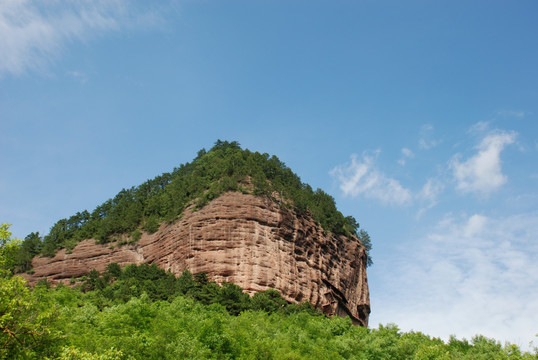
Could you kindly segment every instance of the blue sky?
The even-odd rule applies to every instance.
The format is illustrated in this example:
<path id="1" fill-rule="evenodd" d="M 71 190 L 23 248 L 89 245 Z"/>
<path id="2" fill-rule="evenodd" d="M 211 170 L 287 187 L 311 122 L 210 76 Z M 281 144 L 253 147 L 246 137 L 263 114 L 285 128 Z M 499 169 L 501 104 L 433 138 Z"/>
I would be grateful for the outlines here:
<path id="1" fill-rule="evenodd" d="M 150 5 L 141 1 L 83 1 L 8 0 L 0 2 L 0 221 L 11 223 L 14 235 L 21 238 L 34 230 L 44 234 L 59 219 L 96 206 L 119 192 L 193 159 L 200 148 L 210 148 L 217 139 L 236 140 L 245 148 L 277 155 L 307 183 L 331 193 L 344 215 L 353 215 L 372 236 L 374 265 L 369 270 L 372 307 L 371 324 L 394 322 L 406 331 L 411 329 L 447 339 L 450 334 L 468 338 L 479 333 L 526 347 L 538 332 L 538 42 L 537 2 L 531 1 L 165 1 Z"/>

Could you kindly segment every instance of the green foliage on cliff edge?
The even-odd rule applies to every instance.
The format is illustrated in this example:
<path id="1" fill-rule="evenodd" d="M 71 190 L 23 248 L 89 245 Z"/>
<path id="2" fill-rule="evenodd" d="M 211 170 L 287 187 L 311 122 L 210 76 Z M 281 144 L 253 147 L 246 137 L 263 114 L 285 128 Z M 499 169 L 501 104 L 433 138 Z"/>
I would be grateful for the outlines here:
<path id="1" fill-rule="evenodd" d="M 39 244 L 35 245 L 36 233 L 28 236 L 28 254 L 22 255 L 19 270 L 26 271 L 29 266 L 29 259 L 37 253 L 52 256 L 61 248 L 71 249 L 83 239 L 94 238 L 101 243 L 105 243 L 116 237 L 141 229 L 150 233 L 157 231 L 160 224 L 164 221 L 171 223 L 177 219 L 187 207 L 193 204 L 199 209 L 226 191 L 240 191 L 270 198 L 278 202 L 282 207 L 292 209 L 300 214 L 310 214 L 326 231 L 341 235 L 357 235 L 369 250 L 371 246 L 369 237 L 365 231 L 358 232 L 359 223 L 351 216 L 345 217 L 337 209 L 333 198 L 320 189 L 314 190 L 308 185 L 301 182 L 300 178 L 275 156 L 242 149 L 238 143 L 218 140 L 210 151 L 202 149 L 191 163 L 182 164 L 170 173 L 165 173 L 138 186 L 122 190 L 113 198 L 96 207 L 91 213 L 86 210 L 77 213 L 69 218 L 59 220 Z M 368 255 L 368 265 L 372 260 Z"/>

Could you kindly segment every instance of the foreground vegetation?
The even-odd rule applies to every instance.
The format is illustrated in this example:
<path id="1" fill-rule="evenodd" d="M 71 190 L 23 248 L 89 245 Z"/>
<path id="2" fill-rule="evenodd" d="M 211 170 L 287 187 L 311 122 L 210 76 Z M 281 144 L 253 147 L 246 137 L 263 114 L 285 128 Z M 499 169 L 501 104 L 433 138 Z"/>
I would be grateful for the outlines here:
<path id="1" fill-rule="evenodd" d="M 403 333 L 395 325 L 379 326 L 376 330 L 351 325 L 350 318 L 326 318 L 309 304 L 288 304 L 275 289 L 258 293 L 250 297 L 234 284 L 226 283 L 221 286 L 208 280 L 204 274 L 191 274 L 186 270 L 179 278 L 153 265 L 129 265 L 122 269 L 116 264 L 111 264 L 102 275 L 93 270 L 88 276 L 73 280 L 72 287 L 61 285 L 53 287 L 44 280 L 31 290 L 22 278 L 12 275 L 10 269 L 13 250 L 21 244 L 11 239 L 7 226 L 3 225 L 0 229 L 0 359 L 251 359 L 505 359 L 538 359 L 538 353 L 522 353 L 516 345 L 503 346 L 494 340 L 478 335 L 470 341 L 452 338 L 447 342 L 416 332 Z"/>
<path id="2" fill-rule="evenodd" d="M 221 303 L 217 302 L 207 305 L 189 296 L 176 296 L 169 300 L 152 300 L 145 292 L 128 300 L 110 303 L 98 291 L 85 292 L 65 286 L 49 289 L 43 284 L 30 291 L 17 277 L 1 279 L 2 305 L 9 295 L 18 297 L 18 306 L 8 309 L 3 305 L 1 345 L 0 358 L 57 359 L 485 359 L 537 359 L 537 354 L 523 353 L 514 345 L 502 346 L 494 340 L 478 336 L 471 341 L 452 339 L 447 343 L 418 332 L 403 333 L 394 325 L 380 326 L 376 329 L 368 329 L 351 325 L 349 318 L 328 318 L 312 313 L 310 308 L 296 308 L 292 311 L 245 310 L 235 316 Z M 11 321 L 4 321 L 7 314 L 12 314 Z M 15 333 L 5 332 L 8 325 Z"/>
<path id="3" fill-rule="evenodd" d="M 154 233 L 162 222 L 174 222 L 188 206 L 194 205 L 194 209 L 199 209 L 226 191 L 238 191 L 271 198 L 276 201 L 284 208 L 292 209 L 300 214 L 308 214 L 327 231 L 337 234 L 358 236 L 369 252 L 371 248 L 370 238 L 364 229 L 359 230 L 359 223 L 351 216 L 346 217 L 337 209 L 333 198 L 320 189 L 314 190 L 306 184 L 282 162 L 277 157 L 242 149 L 238 143 L 218 140 L 210 151 L 200 150 L 197 157 L 190 163 L 183 164 L 169 173 L 165 173 L 136 187 L 121 190 L 115 197 L 104 202 L 91 212 L 84 210 L 68 218 L 59 220 L 50 230 L 49 234 L 43 237 L 38 233 L 31 233 L 24 240 L 15 265 L 16 272 L 24 272 L 30 270 L 32 257 L 39 254 L 53 256 L 60 248 L 73 249 L 81 240 L 93 238 L 102 243 L 129 236 L 129 241 L 138 241 L 142 231 Z M 373 262 L 368 254 L 368 266 Z"/>

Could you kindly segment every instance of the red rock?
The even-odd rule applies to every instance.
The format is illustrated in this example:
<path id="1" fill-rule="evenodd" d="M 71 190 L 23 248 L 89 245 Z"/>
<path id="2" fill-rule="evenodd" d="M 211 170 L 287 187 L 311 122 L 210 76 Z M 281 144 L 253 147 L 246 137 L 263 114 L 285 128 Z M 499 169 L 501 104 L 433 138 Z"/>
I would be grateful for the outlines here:
<path id="1" fill-rule="evenodd" d="M 109 264 L 115 262 L 122 266 L 133 263 L 155 263 L 162 268 L 178 275 L 187 268 L 193 273 L 205 272 L 211 280 L 221 283 L 225 281 L 235 283 L 250 294 L 270 288 L 278 289 L 284 298 L 291 302 L 309 301 L 328 315 L 350 316 L 354 323 L 367 326 L 370 309 L 369 294 L 366 271 L 366 250 L 356 237 L 347 237 L 328 234 L 310 217 L 298 215 L 294 211 L 283 209 L 276 203 L 266 198 L 235 192 L 227 192 L 198 211 L 186 210 L 181 219 L 172 224 L 162 224 L 155 234 L 143 234 L 138 243 L 120 246 L 116 243 L 98 244 L 92 239 L 82 241 L 68 255 L 63 248 L 53 258 L 35 257 L 32 263 L 35 273 L 24 277 L 32 284 L 43 278 L 55 283 L 60 282 L 68 283 L 69 279 L 87 274 L 93 269 L 103 272 Z"/>

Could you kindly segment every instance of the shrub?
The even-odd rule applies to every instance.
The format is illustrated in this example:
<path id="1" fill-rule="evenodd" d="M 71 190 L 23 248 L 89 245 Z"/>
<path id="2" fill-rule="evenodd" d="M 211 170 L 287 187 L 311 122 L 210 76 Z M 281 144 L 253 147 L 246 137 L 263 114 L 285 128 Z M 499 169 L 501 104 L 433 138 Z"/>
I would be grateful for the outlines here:
<path id="1" fill-rule="evenodd" d="M 131 234 L 131 240 L 132 242 L 136 242 L 140 240 L 142 235 L 142 233 L 139 229 L 135 229 Z"/>

